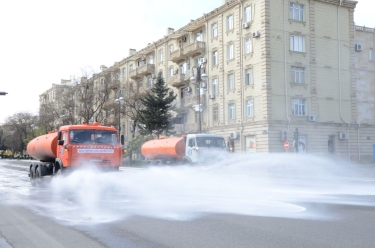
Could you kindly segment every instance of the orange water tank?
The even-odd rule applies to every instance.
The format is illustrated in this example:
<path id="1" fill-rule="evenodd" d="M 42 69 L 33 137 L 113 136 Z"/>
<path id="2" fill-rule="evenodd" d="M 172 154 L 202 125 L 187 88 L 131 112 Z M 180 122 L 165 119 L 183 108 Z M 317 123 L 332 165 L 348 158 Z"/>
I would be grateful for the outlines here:
<path id="1" fill-rule="evenodd" d="M 29 155 L 35 159 L 39 160 L 43 162 L 53 162 L 57 156 L 57 134 L 58 133 L 55 132 L 37 137 L 30 141 L 27 146 L 27 151 Z"/>
<path id="2" fill-rule="evenodd" d="M 142 155 L 149 159 L 173 158 L 178 158 L 176 159 L 183 158 L 183 157 L 185 153 L 185 146 L 184 137 L 181 137 L 177 138 L 171 138 L 163 139 L 165 138 L 159 139 L 151 140 L 143 144 L 141 148 Z"/>

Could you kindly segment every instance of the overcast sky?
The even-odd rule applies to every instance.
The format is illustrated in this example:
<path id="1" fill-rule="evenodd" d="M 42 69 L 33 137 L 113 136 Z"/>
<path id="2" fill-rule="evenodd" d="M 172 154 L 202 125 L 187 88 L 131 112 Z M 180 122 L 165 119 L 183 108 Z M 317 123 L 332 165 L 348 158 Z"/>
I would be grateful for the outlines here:
<path id="1" fill-rule="evenodd" d="M 187 24 L 192 19 L 196 19 L 222 5 L 223 0 L 192 0 L 188 1 L 178 0 L 139 0 L 135 1 L 115 0 L 100 1 L 96 0 L 66 0 L 62 1 L 40 0 L 21 0 L 17 1 L 1 1 L 0 8 L 1 37 L 0 42 L 0 91 L 8 92 L 8 96 L 0 96 L 0 123 L 4 122 L 6 118 L 18 112 L 25 112 L 38 113 L 39 95 L 49 89 L 53 83 L 59 84 L 62 79 L 69 79 L 72 75 L 79 76 L 81 68 L 91 67 L 98 72 L 100 65 L 110 66 L 128 56 L 128 48 L 142 49 L 150 42 L 158 40 L 165 35 L 167 27 L 178 29 Z M 365 25 L 369 27 L 375 27 L 375 18 L 373 12 L 375 8 L 375 0 L 359 0 L 355 13 L 355 21 L 357 25 Z"/>

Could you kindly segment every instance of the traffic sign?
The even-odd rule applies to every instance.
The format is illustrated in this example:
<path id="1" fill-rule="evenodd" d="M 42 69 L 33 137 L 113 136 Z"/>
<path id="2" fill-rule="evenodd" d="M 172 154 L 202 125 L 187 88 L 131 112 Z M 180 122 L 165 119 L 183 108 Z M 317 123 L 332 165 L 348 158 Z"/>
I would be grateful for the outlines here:
<path id="1" fill-rule="evenodd" d="M 290 142 L 286 141 L 284 143 L 284 149 L 288 150 L 290 146 L 289 147 L 289 143 Z"/>

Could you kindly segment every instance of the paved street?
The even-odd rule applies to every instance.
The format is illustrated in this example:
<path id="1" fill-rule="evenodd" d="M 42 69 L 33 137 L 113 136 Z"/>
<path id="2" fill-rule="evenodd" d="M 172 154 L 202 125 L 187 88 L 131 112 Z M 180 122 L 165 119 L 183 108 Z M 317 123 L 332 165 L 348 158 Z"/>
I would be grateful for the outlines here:
<path id="1" fill-rule="evenodd" d="M 286 167 L 279 163 L 275 165 L 265 161 L 267 169 L 253 165 L 245 168 L 241 167 L 242 163 L 234 160 L 231 168 L 219 166 L 214 167 L 153 167 L 142 169 L 124 168 L 118 173 L 77 172 L 65 178 L 52 178 L 41 188 L 32 188 L 27 178 L 27 166 L 29 162 L 0 160 L 0 196 L 2 200 L 0 207 L 0 247 L 199 247 L 375 247 L 375 225 L 374 168 L 370 165 L 356 168 L 357 174 L 349 167 L 343 170 L 332 167 L 323 170 L 319 167 L 319 173 L 315 175 L 310 171 L 309 175 L 296 170 L 292 164 Z"/>

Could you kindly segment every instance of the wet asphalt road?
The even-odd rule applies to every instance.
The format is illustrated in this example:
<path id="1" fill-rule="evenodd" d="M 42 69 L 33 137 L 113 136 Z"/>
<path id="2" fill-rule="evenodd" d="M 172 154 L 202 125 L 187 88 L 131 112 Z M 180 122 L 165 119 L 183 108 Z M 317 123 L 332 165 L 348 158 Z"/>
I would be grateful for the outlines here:
<path id="1" fill-rule="evenodd" d="M 304 213 L 295 213 L 287 217 L 272 217 L 254 216 L 225 213 L 206 213 L 190 220 L 172 220 L 135 215 L 110 221 L 83 225 L 79 223 L 59 221 L 55 216 L 43 212 L 43 205 L 36 204 L 31 207 L 20 200 L 31 188 L 28 182 L 26 166 L 28 162 L 0 160 L 1 188 L 3 200 L 0 204 L 0 247 L 133 247 L 375 247 L 375 208 L 373 204 L 355 205 L 349 203 L 331 204 L 315 202 L 305 202 L 298 204 L 308 209 L 317 210 L 324 213 L 325 218 L 301 217 Z M 359 196 L 350 196 L 351 201 L 356 199 L 361 202 L 374 203 L 375 199 L 374 195 L 363 195 Z M 373 169 L 369 168 L 369 174 L 373 173 Z M 33 201 L 28 198 L 29 204 Z M 124 169 L 122 173 L 128 170 Z"/>

